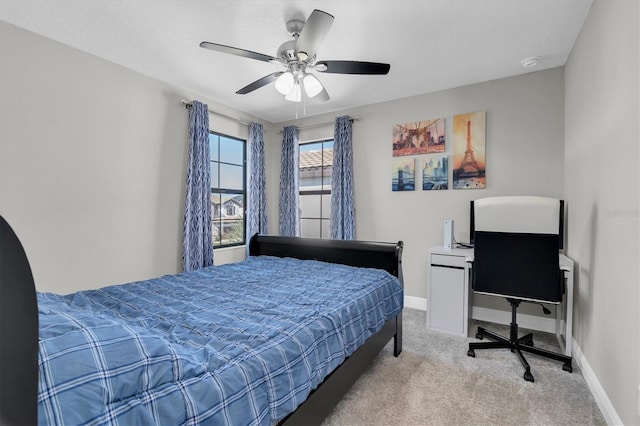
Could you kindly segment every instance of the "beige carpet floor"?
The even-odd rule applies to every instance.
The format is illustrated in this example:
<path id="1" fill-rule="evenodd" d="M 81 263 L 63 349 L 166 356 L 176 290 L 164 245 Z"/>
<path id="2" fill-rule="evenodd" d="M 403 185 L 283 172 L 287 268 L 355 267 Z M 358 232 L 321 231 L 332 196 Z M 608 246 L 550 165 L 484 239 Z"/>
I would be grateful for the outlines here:
<path id="1" fill-rule="evenodd" d="M 391 344 L 387 345 L 368 371 L 363 375 L 323 424 L 324 426 L 397 425 L 606 425 L 605 421 L 575 361 L 573 373 L 562 371 L 562 363 L 525 353 L 536 382 L 526 382 L 523 378 L 523 369 L 516 355 L 507 349 L 477 350 L 475 359 L 466 355 L 469 341 L 476 340 L 426 330 L 425 311 L 405 308 L 403 317 L 404 337 L 403 351 L 398 358 L 393 357 Z M 560 351 L 554 335 L 534 331 L 534 345 Z M 508 335 L 508 327 L 484 323 L 485 327 Z M 469 333 L 475 336 L 476 324 Z"/>

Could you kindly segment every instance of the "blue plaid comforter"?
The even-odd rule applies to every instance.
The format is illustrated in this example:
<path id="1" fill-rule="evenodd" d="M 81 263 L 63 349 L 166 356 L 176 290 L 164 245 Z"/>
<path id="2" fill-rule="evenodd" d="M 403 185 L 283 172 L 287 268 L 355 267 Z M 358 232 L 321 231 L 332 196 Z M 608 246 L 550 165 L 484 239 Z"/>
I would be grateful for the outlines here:
<path id="1" fill-rule="evenodd" d="M 38 293 L 40 327 L 38 416 L 39 424 L 74 425 L 81 424 L 160 425 L 197 424 L 273 424 L 292 412 L 325 377 L 366 340 L 402 309 L 403 294 L 399 281 L 384 271 L 317 262 L 259 256 L 238 263 L 206 268 L 192 272 L 62 296 L 50 293 Z"/>

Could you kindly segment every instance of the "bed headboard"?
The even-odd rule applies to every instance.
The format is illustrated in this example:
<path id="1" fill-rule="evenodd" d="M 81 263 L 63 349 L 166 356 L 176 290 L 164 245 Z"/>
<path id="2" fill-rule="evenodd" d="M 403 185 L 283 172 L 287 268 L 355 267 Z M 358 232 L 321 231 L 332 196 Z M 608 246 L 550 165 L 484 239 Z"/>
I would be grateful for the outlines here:
<path id="1" fill-rule="evenodd" d="M 348 240 L 335 240 L 295 237 L 269 236 L 255 234 L 250 241 L 250 256 L 263 255 L 309 259 L 360 267 L 383 269 L 402 280 L 402 258 L 403 242 L 391 243 Z"/>
<path id="2" fill-rule="evenodd" d="M 21 243 L 9 224 L 0 215 L 0 425 L 37 424 L 38 347 L 38 312 L 34 281 L 29 263 Z"/>

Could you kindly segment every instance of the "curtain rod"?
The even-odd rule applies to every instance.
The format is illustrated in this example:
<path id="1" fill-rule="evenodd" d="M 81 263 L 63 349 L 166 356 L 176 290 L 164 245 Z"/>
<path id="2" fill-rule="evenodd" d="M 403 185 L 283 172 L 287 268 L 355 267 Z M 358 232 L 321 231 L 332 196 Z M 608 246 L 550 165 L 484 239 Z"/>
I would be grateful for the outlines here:
<path id="1" fill-rule="evenodd" d="M 232 120 L 243 125 L 249 126 L 250 123 L 241 120 L 221 113 L 210 110 L 207 111 L 211 114 L 213 114 Z M 299 127 L 299 130 L 304 130 L 327 125 L 334 124 L 334 121 L 330 122 L 326 122 Z M 191 107 L 192 103 L 183 99 L 181 102 L 187 108 Z M 361 119 L 358 115 L 354 117 L 350 117 L 349 119 L 352 123 Z M 277 132 L 282 134 L 282 131 Z"/>
<path id="2" fill-rule="evenodd" d="M 305 130 L 309 129 L 328 125 L 336 123 L 334 122 L 336 121 L 332 121 L 330 122 L 326 122 L 320 123 L 304 126 L 298 127 L 299 130 Z M 357 116 L 353 117 L 349 117 L 349 121 L 354 122 L 360 120 L 360 116 Z M 283 133 L 282 129 L 277 133 Z"/>
<path id="3" fill-rule="evenodd" d="M 221 113 L 210 110 L 208 110 L 209 115 L 210 114 L 214 114 L 231 120 L 243 125 L 248 126 L 249 126 L 250 123 Z M 192 106 L 192 102 L 187 101 L 182 99 L 181 103 L 187 108 L 188 108 Z"/>

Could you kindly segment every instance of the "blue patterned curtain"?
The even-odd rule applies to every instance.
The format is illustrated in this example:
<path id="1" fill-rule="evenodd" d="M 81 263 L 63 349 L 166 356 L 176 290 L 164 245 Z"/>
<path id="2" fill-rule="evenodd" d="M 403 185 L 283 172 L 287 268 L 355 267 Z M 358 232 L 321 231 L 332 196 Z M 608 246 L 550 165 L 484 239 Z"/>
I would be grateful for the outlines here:
<path id="1" fill-rule="evenodd" d="M 208 106 L 194 100 L 189 113 L 189 152 L 187 170 L 183 232 L 183 271 L 188 272 L 208 266 L 213 265 L 213 251 L 211 225 L 211 202 L 209 128 Z"/>
<path id="2" fill-rule="evenodd" d="M 355 221 L 354 212 L 352 159 L 353 155 L 352 148 L 352 123 L 349 116 L 336 117 L 335 122 L 333 156 L 331 202 L 330 225 L 330 235 L 332 239 L 336 239 L 351 240 L 355 239 Z"/>
<path id="3" fill-rule="evenodd" d="M 295 126 L 289 126 L 284 128 L 281 158 L 280 187 L 279 212 L 280 223 L 279 226 L 280 235 L 285 236 L 300 236 L 300 221 L 298 189 L 298 128 Z"/>
<path id="4" fill-rule="evenodd" d="M 247 256 L 249 251 L 249 240 L 254 234 L 258 233 L 265 234 L 267 230 L 266 197 L 266 184 L 265 169 L 263 125 L 259 123 L 249 123 L 249 134 L 248 143 L 249 147 L 248 164 L 248 186 L 246 219 L 247 235 Z"/>

